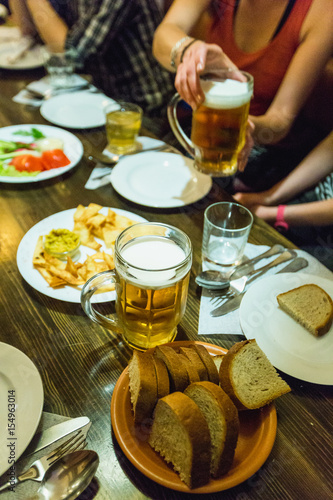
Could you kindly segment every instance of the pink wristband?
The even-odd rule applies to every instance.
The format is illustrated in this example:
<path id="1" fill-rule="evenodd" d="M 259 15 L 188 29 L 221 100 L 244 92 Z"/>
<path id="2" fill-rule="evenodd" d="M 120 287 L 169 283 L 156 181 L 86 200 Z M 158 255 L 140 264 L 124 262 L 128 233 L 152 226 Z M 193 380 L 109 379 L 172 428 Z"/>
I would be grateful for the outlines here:
<path id="1" fill-rule="evenodd" d="M 276 220 L 274 224 L 274 228 L 278 230 L 283 230 L 287 231 L 289 229 L 289 225 L 288 224 L 285 220 L 284 217 L 284 213 L 286 206 L 287 205 L 279 205 L 278 208 L 276 218 Z"/>

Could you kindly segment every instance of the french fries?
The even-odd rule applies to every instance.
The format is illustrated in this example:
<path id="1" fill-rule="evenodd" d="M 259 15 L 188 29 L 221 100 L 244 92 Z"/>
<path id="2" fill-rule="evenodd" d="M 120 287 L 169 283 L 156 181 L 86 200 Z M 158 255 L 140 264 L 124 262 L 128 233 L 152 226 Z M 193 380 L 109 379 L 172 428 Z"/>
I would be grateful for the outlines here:
<path id="1" fill-rule="evenodd" d="M 74 226 L 73 231 L 80 236 L 81 244 L 95 250 L 95 254 L 87 256 L 85 262 L 73 262 L 72 258 L 67 255 L 67 262 L 59 259 L 50 255 L 44 250 L 43 243 L 43 235 L 39 236 L 33 255 L 33 265 L 39 271 L 50 287 L 57 288 L 69 285 L 75 287 L 82 285 L 89 279 L 96 274 L 103 271 L 114 269 L 113 249 L 116 238 L 125 228 L 135 224 L 135 222 L 126 217 L 120 215 L 108 208 L 107 216 L 98 212 L 102 209 L 102 206 L 92 203 L 87 207 L 79 205 L 74 214 Z M 102 245 L 94 239 L 97 237 L 104 241 L 106 248 L 112 252 L 112 255 L 106 251 L 101 250 Z M 103 292 L 113 289 L 114 287 L 107 290 L 103 286 Z"/>

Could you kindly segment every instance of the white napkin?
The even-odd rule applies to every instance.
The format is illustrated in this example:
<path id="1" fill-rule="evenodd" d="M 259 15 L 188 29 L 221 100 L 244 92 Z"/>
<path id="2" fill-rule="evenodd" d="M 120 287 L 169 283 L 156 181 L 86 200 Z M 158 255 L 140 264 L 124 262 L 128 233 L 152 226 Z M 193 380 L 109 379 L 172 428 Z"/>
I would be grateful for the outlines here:
<path id="1" fill-rule="evenodd" d="M 216 303 L 212 305 L 210 291 L 202 289 L 199 318 L 198 335 L 204 335 L 223 334 L 228 335 L 232 334 L 243 335 L 240 324 L 239 309 L 238 309 L 220 317 L 212 317 L 209 313 L 219 305 Z M 308 266 L 302 271 L 308 274 L 313 274 L 328 279 L 333 279 L 333 273 L 311 255 L 306 252 L 301 250 L 296 250 L 297 256 L 307 258 Z M 248 243 L 245 250 L 245 257 L 249 259 L 254 257 L 268 250 L 269 246 L 259 246 Z M 281 264 L 270 270 L 264 276 L 275 274 L 291 262 L 290 261 Z M 257 268 L 269 263 L 277 257 L 276 255 L 266 259 L 262 262 L 257 263 L 254 267 Z"/>
<path id="2" fill-rule="evenodd" d="M 81 88 L 86 87 L 88 82 L 83 78 L 79 75 L 75 74 L 73 76 L 73 83 L 70 88 L 59 89 L 55 89 L 51 86 L 49 77 L 46 76 L 39 80 L 31 82 L 26 88 L 22 90 L 17 94 L 13 97 L 13 101 L 19 103 L 30 105 L 36 107 L 40 107 L 44 101 L 43 97 L 47 98 L 50 93 L 52 93 L 51 97 L 60 94 L 65 94 L 68 90 L 73 91 L 74 89 L 79 91 Z M 38 93 L 41 97 L 36 97 L 29 93 L 29 89 Z M 97 90 L 95 86 L 89 84 L 89 90 Z"/>
<path id="3" fill-rule="evenodd" d="M 97 163 L 89 177 L 84 187 L 89 190 L 94 190 L 105 185 L 110 184 L 110 174 L 112 170 L 112 167 L 104 166 L 100 163 Z M 162 141 L 158 140 L 148 137 L 144 136 L 139 136 L 137 139 L 137 143 L 142 146 L 142 151 L 149 148 L 153 147 L 157 147 L 166 144 Z M 112 157 L 112 154 L 106 149 L 102 152 L 107 156 Z M 124 157 L 126 158 L 126 154 Z"/>
<path id="4" fill-rule="evenodd" d="M 15 486 L 15 491 L 10 491 L 1 493 L 1 500 L 25 500 L 36 494 L 41 483 L 30 480 Z M 39 452 L 25 458 L 24 453 L 15 465 L 16 471 L 19 474 L 25 470 L 37 459 L 43 456 L 56 446 L 53 444 Z M 45 430 L 54 425 L 69 419 L 70 418 L 51 413 L 43 412 L 42 415 L 41 420 L 37 429 L 36 433 Z M 10 479 L 5 472 L 0 478 L 0 485 L 5 483 Z"/>
<path id="5" fill-rule="evenodd" d="M 15 47 L 8 56 L 6 61 L 10 64 L 14 64 L 22 58 L 27 52 L 35 43 L 35 42 L 34 38 L 26 36 L 27 37 L 23 37 L 17 42 Z"/>

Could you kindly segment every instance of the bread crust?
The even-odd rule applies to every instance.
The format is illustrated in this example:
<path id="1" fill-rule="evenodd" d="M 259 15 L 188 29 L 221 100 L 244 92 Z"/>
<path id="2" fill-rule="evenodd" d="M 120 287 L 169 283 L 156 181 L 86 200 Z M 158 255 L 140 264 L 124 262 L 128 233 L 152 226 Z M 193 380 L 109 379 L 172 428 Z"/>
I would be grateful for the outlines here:
<path id="1" fill-rule="evenodd" d="M 177 354 L 172 347 L 168 346 L 156 346 L 154 350 L 154 355 L 162 360 L 165 364 L 168 371 L 170 383 L 170 393 L 178 391 L 183 392 L 188 384 L 188 377 L 187 372 L 185 367 L 179 360 Z"/>
<path id="2" fill-rule="evenodd" d="M 187 454 L 191 459 L 191 466 L 188 477 L 182 478 L 190 488 L 194 488 L 204 485 L 209 481 L 210 475 L 211 449 L 211 443 L 209 429 L 206 421 L 197 405 L 187 396 L 183 393 L 175 392 L 159 400 L 154 411 L 154 419 L 151 432 L 149 439 L 149 443 L 155 450 L 155 446 L 161 447 L 161 433 L 159 428 L 159 422 L 160 416 L 166 415 L 165 407 L 168 407 L 178 421 L 184 433 L 188 436 L 190 443 L 190 449 L 187 450 Z M 167 450 L 156 450 L 165 458 L 170 461 Z M 174 446 L 180 446 L 177 441 Z"/>
<path id="3" fill-rule="evenodd" d="M 203 381 L 208 380 L 208 373 L 205 366 L 197 352 L 189 347 L 179 347 L 178 352 L 186 356 L 190 361 L 196 369 L 198 372 L 200 380 Z"/>
<path id="4" fill-rule="evenodd" d="M 154 363 L 157 381 L 157 398 L 159 399 L 169 394 L 170 392 L 170 383 L 169 378 L 168 371 L 164 362 L 159 358 L 155 356 L 152 356 L 153 361 Z"/>
<path id="5" fill-rule="evenodd" d="M 215 364 L 211 356 L 207 350 L 203 345 L 199 344 L 191 344 L 190 347 L 195 350 L 204 364 L 208 374 L 208 380 L 213 383 L 219 385 L 219 374 Z"/>
<path id="6" fill-rule="evenodd" d="M 220 421 L 215 421 L 212 419 L 203 397 L 204 392 L 207 398 L 211 400 L 211 405 L 215 405 L 220 413 L 221 420 L 223 421 L 225 430 L 224 443 L 218 442 L 217 444 L 220 449 L 216 451 L 216 455 L 212 461 L 211 466 L 211 473 L 213 477 L 217 478 L 227 473 L 232 466 L 239 433 L 239 421 L 237 408 L 227 394 L 217 385 L 211 382 L 204 381 L 191 384 L 184 393 L 190 397 L 196 402 L 206 418 L 211 434 L 211 439 L 213 444 L 214 425 L 217 425 L 217 432 L 221 432 L 220 425 Z"/>

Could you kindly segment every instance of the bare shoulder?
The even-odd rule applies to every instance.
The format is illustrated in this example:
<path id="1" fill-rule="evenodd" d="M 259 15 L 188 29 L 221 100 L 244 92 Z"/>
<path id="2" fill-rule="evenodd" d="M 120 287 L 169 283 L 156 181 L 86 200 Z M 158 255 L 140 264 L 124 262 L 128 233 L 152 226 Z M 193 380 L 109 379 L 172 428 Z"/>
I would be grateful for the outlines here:
<path id="1" fill-rule="evenodd" d="M 317 36 L 323 39 L 325 38 L 333 40 L 333 0 L 313 0 L 308 13 L 303 24 L 301 31 L 301 37 L 303 40 L 309 35 L 315 34 Z"/>

